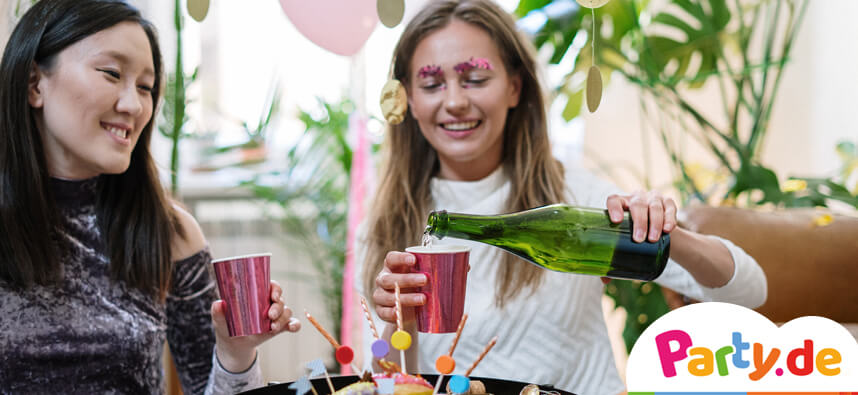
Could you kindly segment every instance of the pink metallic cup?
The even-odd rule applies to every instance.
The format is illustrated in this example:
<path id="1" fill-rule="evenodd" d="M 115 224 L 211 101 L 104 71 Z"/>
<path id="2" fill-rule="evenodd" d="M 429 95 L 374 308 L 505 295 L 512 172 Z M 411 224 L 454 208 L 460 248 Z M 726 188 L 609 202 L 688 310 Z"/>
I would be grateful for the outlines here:
<path id="1" fill-rule="evenodd" d="M 430 333 L 448 333 L 456 331 L 464 311 L 469 256 L 470 248 L 462 246 L 439 245 L 431 247 L 410 247 L 405 250 L 416 257 L 416 263 L 412 271 L 427 274 L 428 283 L 416 291 L 426 295 L 426 304 L 415 309 L 419 332 Z"/>
<path id="2" fill-rule="evenodd" d="M 270 260 L 271 254 L 255 254 L 243 256 L 226 258 L 213 261 L 215 273 L 221 298 L 224 302 L 225 312 L 229 333 L 231 337 L 264 333 L 270 331 L 270 320 L 268 316 L 268 311 L 271 303 L 270 296 Z"/>

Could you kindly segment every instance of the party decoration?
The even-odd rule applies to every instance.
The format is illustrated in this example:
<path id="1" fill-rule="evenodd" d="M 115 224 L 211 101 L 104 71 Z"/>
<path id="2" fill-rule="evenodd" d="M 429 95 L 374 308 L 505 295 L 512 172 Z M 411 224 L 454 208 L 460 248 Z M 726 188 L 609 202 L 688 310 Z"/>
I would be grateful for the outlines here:
<path id="1" fill-rule="evenodd" d="M 382 90 L 380 102 L 382 113 L 388 123 L 394 125 L 401 123 L 404 120 L 407 109 L 407 95 L 405 89 L 399 81 L 395 79 L 390 79 L 384 86 Z"/>
<path id="2" fill-rule="evenodd" d="M 468 378 L 464 376 L 460 375 L 455 375 L 451 377 L 449 384 L 450 390 L 454 393 L 459 394 L 463 394 L 467 392 L 470 388 L 470 382 Z"/>
<path id="3" fill-rule="evenodd" d="M 402 20 L 404 13 L 405 5 L 404 0 L 377 0 L 377 11 L 379 19 L 387 28 L 392 28 L 398 25 Z"/>
<path id="4" fill-rule="evenodd" d="M 347 365 L 351 363 L 354 357 L 354 353 L 352 349 L 348 346 L 343 345 L 337 348 L 335 352 L 335 357 L 338 362 L 343 365 Z"/>
<path id="5" fill-rule="evenodd" d="M 380 338 L 373 320 L 372 316 L 370 312 L 365 298 L 361 295 L 360 301 L 365 317 L 368 322 L 374 338 L 378 339 Z M 372 345 L 375 347 L 375 344 Z"/>
<path id="6" fill-rule="evenodd" d="M 494 346 L 498 339 L 497 335 L 490 340 L 490 341 L 482 352 L 468 370 L 466 371 L 465 376 L 470 376 L 471 372 L 476 368 L 478 364 L 485 356 Z"/>
<path id="7" fill-rule="evenodd" d="M 592 64 L 588 72 L 586 83 L 586 98 L 588 110 L 592 113 L 596 111 L 600 103 L 603 89 L 601 74 L 596 64 L 596 25 L 597 23 L 594 9 L 602 6 L 610 0 L 576 0 L 580 5 L 591 9 L 592 32 L 591 33 L 591 45 L 592 55 L 591 60 Z"/>
<path id="8" fill-rule="evenodd" d="M 588 110 L 592 113 L 596 111 L 600 103 L 603 85 L 602 83 L 601 74 L 597 66 L 594 65 L 589 68 L 586 84 L 586 99 Z"/>
<path id="9" fill-rule="evenodd" d="M 324 374 L 332 394 L 335 390 L 322 360 L 320 359 L 316 359 L 306 364 L 306 368 L 311 370 L 310 375 L 311 377 L 319 375 Z"/>
<path id="10" fill-rule="evenodd" d="M 375 380 L 378 387 L 378 394 L 383 395 L 394 394 L 395 390 L 394 386 L 395 386 L 395 378 L 380 378 Z"/>
<path id="11" fill-rule="evenodd" d="M 286 15 L 300 33 L 317 45 L 334 53 L 345 56 L 352 56 L 360 50 L 378 23 L 378 15 L 373 6 L 373 0 L 314 0 L 310 1 L 300 0 L 279 0 L 281 7 Z"/>
<path id="12" fill-rule="evenodd" d="M 391 339 L 391 344 L 395 349 L 400 350 L 404 350 L 409 348 L 411 344 L 411 337 L 409 333 L 401 330 L 397 330 L 392 334 Z"/>
<path id="13" fill-rule="evenodd" d="M 389 352 L 389 345 L 386 340 L 381 339 L 377 339 L 379 340 L 374 341 L 371 346 L 371 350 L 373 354 L 373 356 L 380 359 L 385 357 Z"/>
<path id="14" fill-rule="evenodd" d="M 318 322 L 310 313 L 305 310 L 305 314 L 307 318 L 311 323 L 329 342 L 335 350 L 335 354 L 337 361 L 343 365 L 350 365 L 357 372 L 361 371 L 350 362 L 352 362 L 354 354 L 352 349 L 347 346 L 343 346 L 326 330 Z"/>
<path id="15" fill-rule="evenodd" d="M 302 376 L 297 380 L 289 385 L 288 388 L 296 391 L 296 395 L 302 395 L 308 392 L 313 388 L 309 380 L 306 376 Z"/>
<path id="16" fill-rule="evenodd" d="M 187 3 L 188 12 L 192 18 L 198 22 L 202 22 L 207 15 L 209 9 L 210 1 L 208 0 L 188 0 Z"/>
<path id="17" fill-rule="evenodd" d="M 606 4 L 610 0 L 576 0 L 577 3 L 584 7 L 594 9 L 594 8 L 598 8 Z"/>
<path id="18" fill-rule="evenodd" d="M 452 373 L 455 368 L 455 360 L 448 355 L 442 355 L 436 359 L 435 365 L 437 370 L 443 375 Z"/>

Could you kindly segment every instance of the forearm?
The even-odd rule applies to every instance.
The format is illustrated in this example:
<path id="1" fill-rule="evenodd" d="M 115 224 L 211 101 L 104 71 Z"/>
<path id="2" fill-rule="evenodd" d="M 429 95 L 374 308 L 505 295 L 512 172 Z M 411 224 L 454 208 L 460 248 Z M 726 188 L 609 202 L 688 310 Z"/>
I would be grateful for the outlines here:
<path id="1" fill-rule="evenodd" d="M 236 373 L 243 372 L 250 368 L 256 359 L 257 352 L 256 348 L 246 349 L 234 348 L 233 350 L 224 344 L 217 344 L 215 348 L 218 361 L 225 370 L 232 373 Z"/>
<path id="2" fill-rule="evenodd" d="M 678 227 L 671 232 L 670 258 L 687 270 L 699 284 L 711 288 L 717 288 L 726 285 L 732 277 L 735 269 L 732 256 L 726 246 L 717 240 Z"/>
<path id="3" fill-rule="evenodd" d="M 412 342 L 409 348 L 405 350 L 406 366 L 408 370 L 414 372 L 418 371 L 418 335 L 416 323 L 415 321 L 403 324 L 403 330 L 407 332 L 411 337 Z M 391 335 L 397 330 L 397 325 L 388 323 L 385 326 L 382 337 L 390 344 Z M 385 359 L 389 361 L 395 362 L 401 366 L 400 352 L 391 346 L 390 350 Z"/>

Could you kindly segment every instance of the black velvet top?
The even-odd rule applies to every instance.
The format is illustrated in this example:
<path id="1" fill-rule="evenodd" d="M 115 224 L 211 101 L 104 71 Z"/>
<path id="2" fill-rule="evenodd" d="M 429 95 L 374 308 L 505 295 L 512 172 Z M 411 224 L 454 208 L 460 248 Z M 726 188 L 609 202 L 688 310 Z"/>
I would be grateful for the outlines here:
<path id="1" fill-rule="evenodd" d="M 139 290 L 110 279 L 105 239 L 96 225 L 95 210 L 95 194 L 98 178 L 79 181 L 51 180 L 62 219 L 62 225 L 57 240 L 65 276 L 59 285 L 37 286 L 25 291 L 16 291 L 0 279 L 0 393 L 164 393 L 162 354 L 164 342 L 168 340 L 185 393 L 203 393 L 209 383 L 209 392 L 218 387 L 227 392 L 237 392 L 249 383 L 246 376 L 227 372 L 218 366 L 213 369 L 214 334 L 209 311 L 213 301 L 217 299 L 216 287 L 208 271 L 211 257 L 207 248 L 174 264 L 171 288 L 165 303 L 160 303 Z"/>

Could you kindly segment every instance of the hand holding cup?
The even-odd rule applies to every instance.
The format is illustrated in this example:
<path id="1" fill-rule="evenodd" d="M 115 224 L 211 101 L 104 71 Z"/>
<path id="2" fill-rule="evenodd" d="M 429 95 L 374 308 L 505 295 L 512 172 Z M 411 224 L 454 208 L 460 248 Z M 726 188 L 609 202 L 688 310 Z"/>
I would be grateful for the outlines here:
<path id="1" fill-rule="evenodd" d="M 414 307 L 424 305 L 426 301 L 425 295 L 415 291 L 427 283 L 427 278 L 425 274 L 419 273 L 412 273 L 416 260 L 415 256 L 409 253 L 394 251 L 390 251 L 385 258 L 384 267 L 376 278 L 376 284 L 372 296 L 376 312 L 381 319 L 392 324 L 396 324 L 394 291 L 397 283 L 400 287 L 400 298 L 403 314 L 402 320 L 404 324 L 415 322 Z"/>

